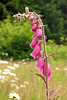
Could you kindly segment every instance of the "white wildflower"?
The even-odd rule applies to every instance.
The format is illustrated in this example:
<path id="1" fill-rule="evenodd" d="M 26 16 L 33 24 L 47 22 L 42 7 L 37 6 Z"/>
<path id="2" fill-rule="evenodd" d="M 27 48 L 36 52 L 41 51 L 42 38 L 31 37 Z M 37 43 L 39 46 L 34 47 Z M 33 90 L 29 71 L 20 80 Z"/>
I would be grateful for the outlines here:
<path id="1" fill-rule="evenodd" d="M 24 81 L 24 85 L 25 84 L 29 85 L 29 82 L 28 81 Z"/>
<path id="2" fill-rule="evenodd" d="M 29 60 L 29 58 L 26 59 Z"/>
<path id="3" fill-rule="evenodd" d="M 9 93 L 9 98 L 17 98 L 15 99 L 20 100 L 20 96 L 16 93 Z"/>
<path id="4" fill-rule="evenodd" d="M 25 60 L 26 59 L 22 59 L 23 63 Z"/>
<path id="5" fill-rule="evenodd" d="M 17 82 L 15 80 L 11 80 L 11 82 Z"/>
<path id="6" fill-rule="evenodd" d="M 0 61 L 0 63 L 4 64 L 8 64 L 8 61 Z"/>
<path id="7" fill-rule="evenodd" d="M 9 74 L 6 72 L 2 72 L 2 74 Z"/>
<path id="8" fill-rule="evenodd" d="M 2 53 L 3 56 L 5 53 Z"/>
<path id="9" fill-rule="evenodd" d="M 9 74 L 12 76 L 16 76 L 16 74 L 10 72 Z"/>
<path id="10" fill-rule="evenodd" d="M 66 72 L 67 68 L 64 68 L 64 69 Z"/>
<path id="11" fill-rule="evenodd" d="M 9 72 L 11 71 L 8 69 L 4 69 L 4 71 Z"/>
<path id="12" fill-rule="evenodd" d="M 17 64 L 13 64 L 15 65 L 13 66 L 18 68 L 20 66 Z"/>
<path id="13" fill-rule="evenodd" d="M 59 70 L 59 68 L 57 67 L 54 69 Z"/>
<path id="14" fill-rule="evenodd" d="M 10 60 L 11 61 L 13 61 L 12 57 Z"/>
<path id="15" fill-rule="evenodd" d="M 5 53 L 6 56 L 8 56 L 8 53 Z"/>
<path id="16" fill-rule="evenodd" d="M 26 85 L 20 85 L 20 87 L 24 87 L 25 89 Z"/>
<path id="17" fill-rule="evenodd" d="M 15 85 L 16 89 L 19 89 L 19 86 L 15 84 L 11 84 L 11 87 L 14 87 Z"/>
<path id="18" fill-rule="evenodd" d="M 15 80 L 19 80 L 16 76 L 15 79 Z"/>
<path id="19" fill-rule="evenodd" d="M 15 69 L 15 67 L 10 66 L 6 66 L 10 69 L 16 70 Z"/>

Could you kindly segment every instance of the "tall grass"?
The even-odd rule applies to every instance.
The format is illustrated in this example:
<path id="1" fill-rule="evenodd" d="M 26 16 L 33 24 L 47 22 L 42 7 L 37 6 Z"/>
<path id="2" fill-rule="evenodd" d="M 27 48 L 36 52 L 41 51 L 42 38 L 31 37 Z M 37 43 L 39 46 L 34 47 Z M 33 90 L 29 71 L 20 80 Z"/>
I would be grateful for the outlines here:
<path id="1" fill-rule="evenodd" d="M 17 61 L 8 61 L 8 64 L 3 63 L 2 64 L 0 60 L 0 70 L 2 70 L 1 74 L 0 72 L 0 78 L 3 74 L 3 76 L 8 76 L 9 78 L 3 82 L 2 81 L 1 77 L 0 80 L 0 100 L 13 100 L 15 99 L 10 99 L 9 97 L 9 93 L 12 91 L 17 93 L 22 98 L 19 100 L 46 100 L 45 95 L 45 85 L 41 78 L 40 78 L 32 73 L 31 72 L 30 70 L 32 70 L 37 73 L 41 73 L 39 71 L 34 68 L 37 66 L 37 60 L 32 60 L 34 61 L 30 60 L 31 61 L 23 60 L 19 60 Z M 55 52 L 55 54 L 51 57 L 49 57 L 49 63 L 51 70 L 52 76 L 49 80 L 49 92 L 52 89 L 56 88 L 59 85 L 61 85 L 61 87 L 58 93 L 54 94 L 56 95 L 54 96 L 59 95 L 59 99 L 57 100 L 67 100 L 67 94 L 66 96 L 67 86 L 67 68 L 66 64 L 67 62 L 66 60 L 67 56 L 66 51 L 67 53 L 67 47 L 62 45 L 58 46 L 60 45 L 55 45 L 53 42 L 49 41 L 47 41 L 51 44 L 48 45 L 47 43 L 47 50 L 48 54 L 52 54 L 50 53 Z M 14 69 L 16 70 L 10 69 L 10 71 L 10 72 L 16 74 L 16 76 L 11 75 L 8 73 L 9 74 L 4 74 L 4 69 L 9 69 L 7 66 L 13 66 L 14 68 L 14 64 L 18 64 L 20 66 L 17 68 Z M 11 80 L 15 80 L 15 82 L 11 82 Z M 11 86 L 11 84 L 16 84 L 13 86 Z"/>

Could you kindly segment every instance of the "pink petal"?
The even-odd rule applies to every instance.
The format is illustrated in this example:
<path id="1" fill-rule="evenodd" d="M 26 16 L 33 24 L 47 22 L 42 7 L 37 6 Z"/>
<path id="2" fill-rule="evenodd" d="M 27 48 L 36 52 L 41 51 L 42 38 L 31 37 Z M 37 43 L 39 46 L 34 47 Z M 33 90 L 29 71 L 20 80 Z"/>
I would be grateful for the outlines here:
<path id="1" fill-rule="evenodd" d="M 37 24 L 35 24 L 33 25 L 31 30 L 34 31 L 37 29 Z"/>
<path id="2" fill-rule="evenodd" d="M 46 77 L 46 62 L 44 62 L 43 71 L 43 76 Z M 48 63 L 48 80 L 51 76 L 51 73 L 50 68 Z"/>
<path id="3" fill-rule="evenodd" d="M 31 48 L 35 48 L 35 47 L 38 42 L 38 38 L 36 37 L 34 37 L 34 38 L 30 45 Z"/>
<path id="4" fill-rule="evenodd" d="M 30 25 L 32 26 L 36 23 L 34 22 L 36 21 L 32 20 Z"/>
<path id="5" fill-rule="evenodd" d="M 42 58 L 39 54 L 38 59 L 38 61 L 36 69 L 40 70 L 40 72 L 43 67 L 44 63 Z"/>
<path id="6" fill-rule="evenodd" d="M 30 19 L 31 21 L 35 19 L 34 18 L 33 16 L 30 16 Z"/>
<path id="7" fill-rule="evenodd" d="M 42 31 L 39 27 L 36 31 L 37 37 L 40 38 L 42 37 Z"/>
<path id="8" fill-rule="evenodd" d="M 37 44 L 34 49 L 32 53 L 30 55 L 35 59 L 39 54 L 41 50 L 41 45 L 37 43 Z"/>
<path id="9" fill-rule="evenodd" d="M 36 35 L 36 30 L 33 34 L 33 37 L 37 36 Z"/>

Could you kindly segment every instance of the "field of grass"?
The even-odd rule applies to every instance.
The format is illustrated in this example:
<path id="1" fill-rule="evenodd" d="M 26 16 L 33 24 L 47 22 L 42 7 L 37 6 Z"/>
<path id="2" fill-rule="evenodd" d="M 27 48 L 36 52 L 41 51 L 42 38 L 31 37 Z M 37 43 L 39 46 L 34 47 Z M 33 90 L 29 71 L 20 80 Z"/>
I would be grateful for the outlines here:
<path id="1" fill-rule="evenodd" d="M 35 75 L 34 75 L 34 73 L 32 73 L 30 70 L 33 70 L 34 72 L 36 72 L 36 73 L 40 73 L 38 70 L 35 69 L 36 66 L 37 66 L 37 61 L 35 60 L 34 61 L 29 61 L 29 59 L 28 60 L 24 60 L 24 59 L 20 61 L 8 61 L 8 62 L 3 62 L 2 60 L 0 60 L 0 100 L 17 100 L 17 99 L 15 99 L 15 96 L 17 96 L 18 100 L 46 100 L 45 97 L 46 94 L 45 94 L 45 85 L 44 82 L 42 81 L 42 79 Z M 58 93 L 55 94 L 55 97 L 56 95 L 59 95 L 59 99 L 58 100 L 67 100 L 67 67 L 66 67 L 66 60 L 60 60 L 60 62 L 59 61 L 55 61 L 54 59 L 52 63 L 51 60 L 49 61 L 50 67 L 51 68 L 52 77 L 49 79 L 49 92 L 51 89 L 55 89 L 58 85 L 61 85 L 61 88 L 59 89 Z M 9 96 L 10 93 L 15 93 L 18 94 L 18 96 L 14 94 L 15 96 L 13 96 L 13 98 L 11 98 Z M 19 99 L 20 98 L 20 99 Z"/>

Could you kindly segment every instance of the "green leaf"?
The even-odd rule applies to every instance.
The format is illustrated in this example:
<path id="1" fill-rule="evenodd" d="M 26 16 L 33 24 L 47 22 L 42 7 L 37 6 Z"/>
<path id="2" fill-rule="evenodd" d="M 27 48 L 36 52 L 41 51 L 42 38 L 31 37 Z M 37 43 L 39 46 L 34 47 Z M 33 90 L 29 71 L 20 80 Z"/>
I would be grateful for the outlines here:
<path id="1" fill-rule="evenodd" d="M 45 78 L 40 74 L 38 74 L 34 72 L 31 70 L 30 71 L 41 78 L 42 78 L 42 79 L 46 84 Z"/>

